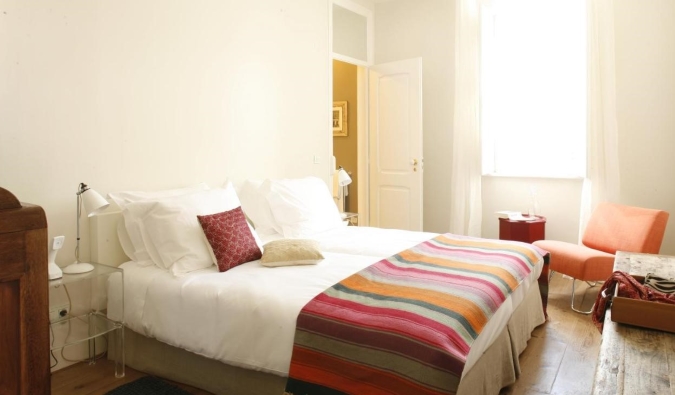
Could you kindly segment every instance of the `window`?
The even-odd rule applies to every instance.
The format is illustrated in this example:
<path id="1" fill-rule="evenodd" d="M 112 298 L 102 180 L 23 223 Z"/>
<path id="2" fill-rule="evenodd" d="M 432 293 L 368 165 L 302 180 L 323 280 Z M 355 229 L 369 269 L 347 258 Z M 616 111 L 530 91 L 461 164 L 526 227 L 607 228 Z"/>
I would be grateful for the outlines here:
<path id="1" fill-rule="evenodd" d="M 481 30 L 481 135 L 483 147 L 483 173 L 514 176 L 569 177 L 583 177 L 586 173 L 586 126 L 587 104 L 586 14 L 585 1 L 577 0 L 502 0 L 482 10 Z"/>

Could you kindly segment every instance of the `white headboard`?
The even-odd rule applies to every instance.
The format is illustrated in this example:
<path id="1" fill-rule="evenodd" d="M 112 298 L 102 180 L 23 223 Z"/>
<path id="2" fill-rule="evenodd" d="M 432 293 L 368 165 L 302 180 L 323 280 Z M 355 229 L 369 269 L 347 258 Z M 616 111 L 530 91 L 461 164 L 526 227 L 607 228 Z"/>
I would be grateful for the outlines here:
<path id="1" fill-rule="evenodd" d="M 130 260 L 124 252 L 118 239 L 117 228 L 118 222 L 124 219 L 120 210 L 115 212 L 105 213 L 92 216 L 90 219 L 90 239 L 91 261 L 98 263 L 116 267 L 125 262 Z"/>

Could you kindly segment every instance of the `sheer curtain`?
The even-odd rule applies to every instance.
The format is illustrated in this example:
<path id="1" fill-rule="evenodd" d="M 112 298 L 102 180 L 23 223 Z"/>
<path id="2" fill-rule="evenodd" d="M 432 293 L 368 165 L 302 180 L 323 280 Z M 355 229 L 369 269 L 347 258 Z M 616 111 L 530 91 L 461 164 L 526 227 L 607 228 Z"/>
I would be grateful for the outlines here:
<path id="1" fill-rule="evenodd" d="M 618 128 L 617 124 L 615 74 L 614 27 L 614 0 L 588 0 L 587 6 L 588 18 L 588 91 L 587 174 L 582 190 L 579 238 L 581 238 L 593 210 L 600 201 L 618 201 L 619 189 Z"/>
<path id="2" fill-rule="evenodd" d="M 455 39 L 455 104 L 450 209 L 450 233 L 474 236 L 481 236 L 482 207 L 481 194 L 481 148 L 479 124 L 480 37 L 480 0 L 457 0 Z"/>

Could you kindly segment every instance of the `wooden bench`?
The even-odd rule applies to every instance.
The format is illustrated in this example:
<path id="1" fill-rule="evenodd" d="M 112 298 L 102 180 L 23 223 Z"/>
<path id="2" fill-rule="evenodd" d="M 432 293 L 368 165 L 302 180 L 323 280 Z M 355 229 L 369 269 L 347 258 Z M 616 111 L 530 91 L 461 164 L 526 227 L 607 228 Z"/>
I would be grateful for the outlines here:
<path id="1" fill-rule="evenodd" d="M 625 394 L 629 395 L 646 394 L 668 394 L 675 393 L 675 334 L 666 332 L 646 329 L 618 323 L 611 321 L 611 308 L 605 316 L 601 346 L 597 363 L 592 394 Z M 617 252 L 613 269 L 633 274 L 645 275 L 650 272 L 663 273 L 664 268 L 675 270 L 675 256 L 640 254 Z"/>

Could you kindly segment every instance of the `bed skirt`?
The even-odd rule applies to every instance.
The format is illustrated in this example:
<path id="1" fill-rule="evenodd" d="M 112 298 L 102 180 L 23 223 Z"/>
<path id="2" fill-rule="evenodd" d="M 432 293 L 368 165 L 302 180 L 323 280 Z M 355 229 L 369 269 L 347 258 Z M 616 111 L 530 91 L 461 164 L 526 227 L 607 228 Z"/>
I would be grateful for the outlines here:
<path id="1" fill-rule="evenodd" d="M 131 368 L 154 375 L 193 386 L 220 395 L 240 394 L 245 395 L 283 395 L 286 383 L 286 377 L 232 366 L 193 353 L 141 335 L 125 327 L 125 363 Z M 520 369 L 518 357 L 524 350 L 534 328 L 544 323 L 545 319 L 538 285 L 536 281 L 529 289 L 525 298 L 513 314 L 504 330 L 460 382 L 458 394 L 494 395 L 499 393 L 500 389 L 515 382 L 520 373 Z"/>

